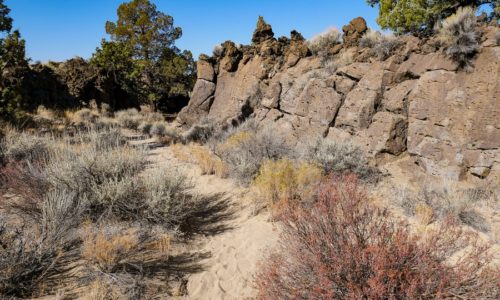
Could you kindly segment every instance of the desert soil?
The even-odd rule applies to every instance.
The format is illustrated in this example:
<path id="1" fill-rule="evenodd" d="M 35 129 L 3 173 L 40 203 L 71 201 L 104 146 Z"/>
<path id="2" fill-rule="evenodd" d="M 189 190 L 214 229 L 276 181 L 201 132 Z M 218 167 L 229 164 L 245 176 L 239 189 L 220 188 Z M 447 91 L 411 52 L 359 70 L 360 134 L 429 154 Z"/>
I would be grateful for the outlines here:
<path id="1" fill-rule="evenodd" d="M 197 236 L 189 243 L 191 248 L 200 253 L 205 258 L 200 261 L 201 270 L 188 275 L 183 299 L 218 299 L 246 299 L 254 297 L 256 291 L 253 283 L 253 279 L 259 262 L 278 240 L 278 231 L 275 225 L 269 221 L 269 214 L 265 212 L 258 212 L 252 193 L 249 189 L 241 187 L 234 181 L 230 179 L 224 179 L 211 175 L 202 175 L 197 165 L 178 161 L 167 146 L 156 145 L 153 139 L 145 139 L 140 136 L 132 137 L 132 144 L 142 144 L 151 147 L 148 151 L 151 167 L 163 167 L 176 168 L 191 179 L 195 193 L 206 196 L 221 194 L 227 199 L 232 213 L 230 218 L 224 221 L 225 230 L 215 234 Z"/>

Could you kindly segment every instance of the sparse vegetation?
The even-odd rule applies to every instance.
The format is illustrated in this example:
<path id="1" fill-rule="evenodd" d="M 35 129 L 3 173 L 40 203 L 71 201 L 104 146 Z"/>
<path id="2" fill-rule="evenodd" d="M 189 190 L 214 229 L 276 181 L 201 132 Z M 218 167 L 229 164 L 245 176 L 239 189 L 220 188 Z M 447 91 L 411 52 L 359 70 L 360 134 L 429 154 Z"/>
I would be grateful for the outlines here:
<path id="1" fill-rule="evenodd" d="M 322 167 L 326 173 L 334 174 L 355 173 L 362 180 L 372 182 L 377 181 L 380 176 L 380 171 L 369 165 L 360 148 L 347 141 L 335 141 L 324 139 L 319 139 L 315 142 L 307 146 L 304 155 L 305 159 Z"/>
<path id="2" fill-rule="evenodd" d="M 446 54 L 452 59 L 459 63 L 462 68 L 470 68 L 472 59 L 479 49 L 478 37 L 475 30 L 476 24 L 476 19 L 475 10 L 470 7 L 460 7 L 455 14 L 443 21 L 439 30 L 439 39 L 446 49 Z"/>
<path id="3" fill-rule="evenodd" d="M 359 42 L 361 47 L 371 48 L 371 54 L 376 57 L 380 60 L 384 60 L 391 56 L 400 44 L 397 38 L 393 35 L 385 35 L 377 31 L 369 30 L 362 37 Z"/>
<path id="4" fill-rule="evenodd" d="M 28 144 L 21 156 L 8 149 L 6 163 L 0 170 L 0 177 L 5 180 L 0 187 L 0 242 L 4 250 L 0 254 L 0 296 L 29 298 L 47 295 L 61 289 L 73 296 L 70 285 L 79 282 L 84 285 L 101 278 L 107 295 L 127 295 L 123 297 L 141 298 L 156 284 L 151 282 L 149 288 L 138 284 L 139 278 L 160 276 L 169 279 L 167 271 L 172 240 L 208 226 L 207 219 L 219 217 L 219 212 L 226 206 L 215 198 L 204 198 L 193 194 L 190 182 L 182 173 L 169 167 L 145 169 L 146 163 L 144 149 L 128 146 L 117 128 L 108 129 L 85 127 L 74 132 L 59 136 L 32 134 L 28 141 L 39 139 L 43 145 L 51 145 L 41 150 Z M 9 130 L 6 137 L 10 142 L 15 137 L 26 133 Z M 204 217 L 205 210 L 210 210 L 211 217 Z M 109 276 L 120 279 L 116 281 L 108 281 Z M 16 146 L 9 142 L 9 149 Z M 168 291 L 168 284 L 162 288 Z"/>
<path id="5" fill-rule="evenodd" d="M 226 177 L 228 172 L 228 166 L 218 157 L 213 154 L 207 149 L 201 146 L 196 146 L 191 144 L 191 149 L 190 153 L 191 153 L 195 162 L 201 169 L 203 174 L 209 174 L 207 175 L 213 174 L 218 176 L 222 178 Z"/>
<path id="6" fill-rule="evenodd" d="M 204 119 L 199 122 L 195 124 L 188 130 L 183 134 L 182 139 L 184 143 L 194 142 L 198 142 L 203 143 L 207 142 L 216 130 L 216 126 L 213 121 L 208 119 Z"/>
<path id="7" fill-rule="evenodd" d="M 76 57 L 64 62 L 34 62 L 26 57 L 25 42 L 13 25 L 9 8 L 0 0 L 0 299 L 80 299 L 84 300 L 210 298 L 309 299 L 500 299 L 500 265 L 495 253 L 500 232 L 497 220 L 498 195 L 488 187 L 499 176 L 495 149 L 487 139 L 495 129 L 488 113 L 480 141 L 459 130 L 477 131 L 474 112 L 491 103 L 481 98 L 494 94 L 490 67 L 500 39 L 495 17 L 500 15 L 500 0 L 470 1 L 368 0 L 368 4 L 380 6 L 379 25 L 395 30 L 394 35 L 368 30 L 362 17 L 353 20 L 341 31 L 331 28 L 307 41 L 295 30 L 287 37 L 276 37 L 271 26 L 260 16 L 250 46 L 227 41 L 213 48 L 213 57 L 201 55 L 197 71 L 191 52 L 178 49 L 174 43 L 183 35 L 171 16 L 157 10 L 151 0 L 128 0 L 119 7 L 116 20 L 105 23 L 110 40 L 103 40 L 90 60 Z M 430 173 L 447 164 L 446 174 L 466 179 L 462 182 L 440 181 L 434 177 L 423 183 L 414 163 Z M 458 112 L 462 108 L 472 111 L 465 120 L 427 116 L 427 109 Z M 469 71 L 478 52 L 476 75 L 461 73 L 453 62 L 442 57 L 443 53 Z M 433 98 L 452 99 L 446 107 L 427 105 Z M 412 171 L 407 188 L 389 189 Z M 491 15 L 475 16 L 485 3 L 493 8 Z M 207 291 L 215 276 L 216 294 Z M 355 126 L 360 117 L 371 126 Z M 255 273 L 255 258 L 262 259 Z M 191 97 L 193 101 L 178 115 Z M 477 93 L 478 101 L 468 101 Z M 418 59 L 429 60 L 419 66 Z M 450 145 L 447 138 L 459 141 Z"/>
<path id="8" fill-rule="evenodd" d="M 448 181 L 434 180 L 423 184 L 421 189 L 416 192 L 411 191 L 408 188 L 400 189 L 396 195 L 394 200 L 396 205 L 402 208 L 404 212 L 407 216 L 414 216 L 425 225 L 435 222 L 450 218 L 456 221 L 467 225 L 481 232 L 488 232 L 490 229 L 490 225 L 476 208 L 477 204 L 489 196 L 474 189 L 467 189 L 461 188 L 455 183 Z"/>
<path id="9" fill-rule="evenodd" d="M 286 143 L 283 136 L 278 134 L 271 127 L 261 130 L 255 131 L 250 129 L 255 125 L 251 122 L 241 125 L 238 128 L 221 133 L 219 136 L 215 136 L 211 143 L 214 153 L 224 161 L 228 166 L 229 176 L 235 178 L 243 184 L 249 184 L 257 173 L 263 162 L 267 160 L 275 160 L 289 156 L 293 151 Z"/>
<path id="10" fill-rule="evenodd" d="M 413 298 L 430 299 L 449 297 L 495 299 L 499 292 L 498 268 L 489 265 L 492 259 L 489 246 L 480 243 L 475 235 L 463 231 L 448 222 L 422 236 L 412 233 L 407 225 L 392 221 L 388 211 L 372 204 L 353 176 L 325 180 L 319 188 L 315 198 L 299 207 L 290 208 L 283 213 L 283 231 L 278 248 L 262 261 L 260 271 L 256 276 L 256 283 L 259 291 L 257 299 L 333 299 L 354 299 Z M 472 247 L 456 261 L 449 263 L 449 256 L 468 245 Z"/>
<path id="11" fill-rule="evenodd" d="M 223 49 L 222 45 L 218 44 L 214 46 L 213 49 L 212 53 L 214 57 L 222 57 L 224 51 L 224 47 Z"/>
<path id="12" fill-rule="evenodd" d="M 325 31 L 311 38 L 308 42 L 308 46 L 311 51 L 314 55 L 328 56 L 331 48 L 336 45 L 341 43 L 342 35 L 338 29 L 334 28 L 330 28 Z"/>
<path id="13" fill-rule="evenodd" d="M 307 199 L 314 189 L 316 185 L 322 178 L 323 172 L 319 167 L 303 162 L 295 163 L 290 160 L 285 158 L 274 161 L 270 160 L 264 162 L 259 170 L 258 174 L 253 183 L 260 193 L 260 194 L 271 206 L 276 204 L 283 205 L 283 202 L 293 202 L 299 199 Z"/>
<path id="14" fill-rule="evenodd" d="M 7 128 L 4 133 L 4 137 L 1 141 L 0 147 L 2 151 L 4 159 L 14 161 L 26 160 L 31 161 L 38 159 L 44 156 L 48 151 L 51 143 L 50 138 L 43 138 L 36 135 L 18 131 L 12 128 Z"/>

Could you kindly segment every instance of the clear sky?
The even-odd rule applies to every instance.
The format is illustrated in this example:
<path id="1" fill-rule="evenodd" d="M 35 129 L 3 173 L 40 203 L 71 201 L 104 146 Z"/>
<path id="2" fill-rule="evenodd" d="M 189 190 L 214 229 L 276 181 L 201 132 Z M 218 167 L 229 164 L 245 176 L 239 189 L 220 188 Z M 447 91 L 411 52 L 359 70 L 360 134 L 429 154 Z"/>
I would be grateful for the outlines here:
<path id="1" fill-rule="evenodd" d="M 237 43 L 247 44 L 249 43 L 259 15 L 263 15 L 268 23 L 272 25 L 276 37 L 283 35 L 289 36 L 290 30 L 295 29 L 308 38 L 330 27 L 340 28 L 359 15 L 366 19 L 370 27 L 378 28 L 375 22 L 377 11 L 365 4 L 365 0 L 183 0 L 153 0 L 158 9 L 174 17 L 175 25 L 183 28 L 183 36 L 177 43 L 178 48 L 191 50 L 196 57 L 201 53 L 210 53 L 215 45 L 226 40 L 232 40 Z M 116 9 L 124 0 L 5 0 L 5 4 L 11 8 L 11 15 L 14 19 L 14 28 L 19 29 L 27 44 L 27 54 L 34 61 L 63 60 L 78 56 L 89 58 L 99 44 L 101 39 L 107 37 L 103 26 L 107 20 L 116 21 Z"/>

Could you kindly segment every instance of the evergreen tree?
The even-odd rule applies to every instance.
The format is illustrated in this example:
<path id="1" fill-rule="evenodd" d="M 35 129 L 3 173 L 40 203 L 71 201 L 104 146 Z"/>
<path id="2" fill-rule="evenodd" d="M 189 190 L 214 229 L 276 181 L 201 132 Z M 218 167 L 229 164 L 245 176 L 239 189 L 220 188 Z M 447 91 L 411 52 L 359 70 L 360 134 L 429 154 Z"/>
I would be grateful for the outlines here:
<path id="1" fill-rule="evenodd" d="M 500 0 L 367 0 L 367 3 L 372 6 L 379 6 L 379 16 L 377 20 L 378 24 L 384 29 L 391 29 L 398 33 L 408 33 L 425 34 L 431 32 L 436 22 L 444 19 L 455 13 L 459 7 L 470 6 L 477 7 L 481 5 L 489 4 L 493 9 L 493 15 L 497 17 L 500 12 Z"/>
<path id="2" fill-rule="evenodd" d="M 175 45 L 175 41 L 181 37 L 182 29 L 174 26 L 174 21 L 172 17 L 157 10 L 156 6 L 148 0 L 134 0 L 130 2 L 121 4 L 117 10 L 118 20 L 114 22 L 107 21 L 106 26 L 106 32 L 111 35 L 112 44 L 105 41 L 94 57 L 94 61 L 111 61 L 112 66 L 107 66 L 114 70 L 120 70 L 117 78 L 124 79 L 132 79 L 136 84 L 138 94 L 145 102 L 149 103 L 156 109 L 160 101 L 171 97 L 173 93 L 180 94 L 187 94 L 192 87 L 194 62 L 190 54 L 181 52 Z M 123 58 L 126 65 L 116 63 Z M 112 59 L 108 56 L 116 56 Z"/>
<path id="3" fill-rule="evenodd" d="M 0 40 L 0 118 L 4 120 L 14 121 L 18 120 L 24 115 L 24 111 L 29 103 L 25 89 L 23 87 L 26 77 L 29 73 L 29 67 L 28 62 L 25 57 L 25 42 L 17 30 L 12 32 L 12 19 L 9 15 L 10 9 L 4 5 L 3 0 L 0 0 L 0 33 L 5 37 Z"/>

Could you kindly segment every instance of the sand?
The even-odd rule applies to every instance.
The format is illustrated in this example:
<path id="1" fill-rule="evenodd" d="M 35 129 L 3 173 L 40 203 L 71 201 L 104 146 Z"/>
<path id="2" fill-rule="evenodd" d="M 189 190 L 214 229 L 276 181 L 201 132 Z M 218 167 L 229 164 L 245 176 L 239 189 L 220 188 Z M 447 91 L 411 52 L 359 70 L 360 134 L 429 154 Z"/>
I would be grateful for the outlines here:
<path id="1" fill-rule="evenodd" d="M 224 179 L 211 175 L 201 175 L 201 171 L 196 165 L 179 161 L 173 155 L 168 147 L 159 146 L 155 147 L 153 140 L 142 140 L 138 137 L 138 141 L 133 141 L 132 144 L 149 144 L 154 147 L 149 151 L 150 167 L 168 166 L 173 168 L 177 168 L 191 178 L 196 193 L 203 195 L 211 195 L 222 192 L 228 200 L 233 214 L 230 220 L 225 221 L 229 229 L 219 234 L 204 236 L 198 236 L 191 242 L 191 248 L 207 256 L 200 263 L 203 269 L 187 276 L 186 290 L 187 294 L 180 299 L 244 299 L 253 298 L 256 292 L 253 280 L 259 262 L 278 240 L 279 234 L 275 224 L 269 221 L 269 216 L 267 212 L 256 213 L 256 204 L 253 200 L 252 192 L 248 189 L 240 187 L 232 179 Z"/>

